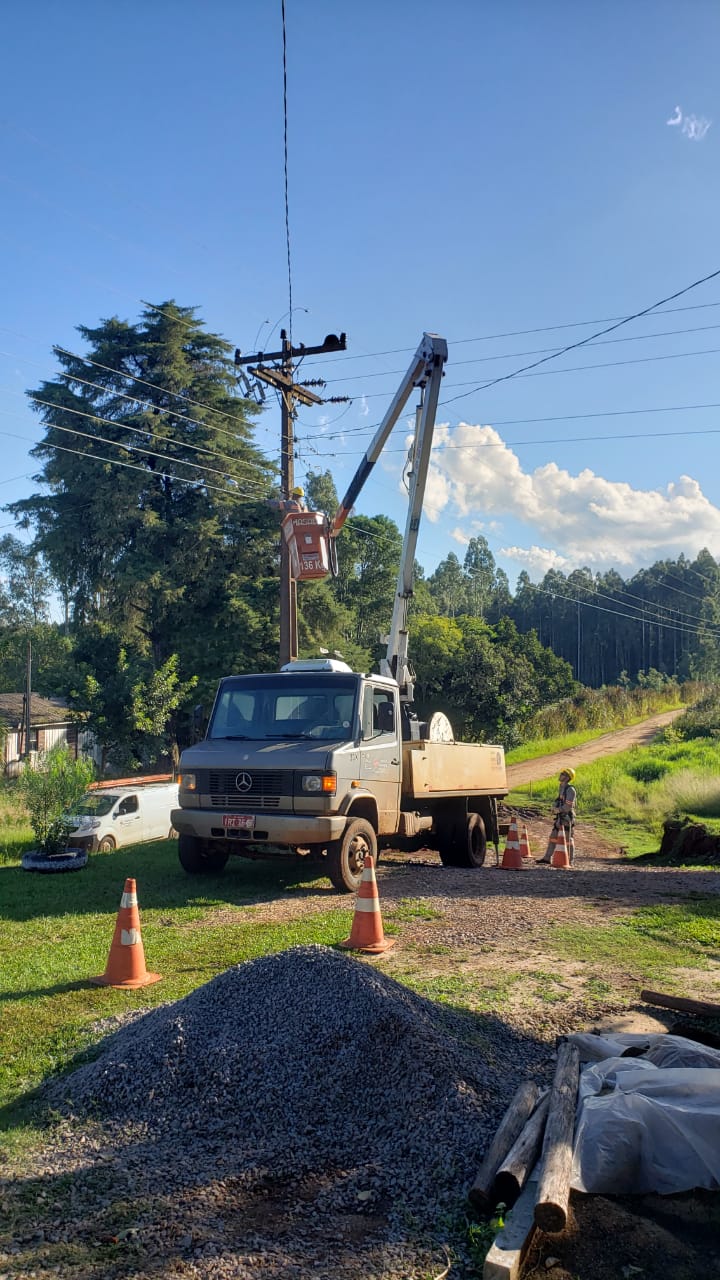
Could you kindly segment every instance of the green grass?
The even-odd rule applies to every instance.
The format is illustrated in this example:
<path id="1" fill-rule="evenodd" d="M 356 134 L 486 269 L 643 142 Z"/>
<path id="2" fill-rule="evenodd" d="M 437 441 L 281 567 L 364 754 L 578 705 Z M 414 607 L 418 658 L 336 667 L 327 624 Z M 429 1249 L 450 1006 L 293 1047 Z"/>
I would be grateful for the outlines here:
<path id="1" fill-rule="evenodd" d="M 636 747 L 578 768 L 575 783 L 578 793 L 578 822 L 588 821 L 611 840 L 625 846 L 631 854 L 647 853 L 658 847 L 664 820 L 675 816 L 698 815 L 702 821 L 720 819 L 720 781 L 718 777 L 719 752 L 717 743 L 709 738 L 678 741 L 671 733 L 649 747 Z M 556 793 L 557 781 L 553 778 L 514 788 L 508 802 L 519 804 L 531 798 L 533 803 L 549 810 Z"/>
<path id="2" fill-rule="evenodd" d="M 33 845 L 33 833 L 25 810 L 16 791 L 15 784 L 8 782 L 0 782 L 0 864 L 20 859 L 24 851 Z"/>
<path id="3" fill-rule="evenodd" d="M 233 863 L 224 875 L 196 881 L 186 876 L 177 863 L 176 843 L 168 841 L 94 856 L 82 872 L 59 875 L 30 874 L 11 866 L 0 867 L 0 914 L 4 919 L 0 943 L 3 1015 L 0 1024 L 0 1105 L 37 1084 L 45 1075 L 66 1066 L 75 1053 L 88 1049 L 97 1038 L 96 1024 L 103 1018 L 133 1009 L 144 1009 L 181 997 L 235 963 L 295 945 L 314 943 L 335 944 L 348 935 L 352 906 L 313 913 L 290 923 L 270 924 L 257 921 L 251 904 L 276 898 L 285 890 L 304 889 L 312 898 L 333 893 L 326 881 L 315 881 L 316 868 L 304 875 L 294 862 L 282 867 L 259 863 Z M 129 875 L 137 879 L 144 949 L 148 969 L 163 974 L 163 981 L 134 992 L 88 986 L 88 979 L 104 971 L 124 882 Z"/>
<path id="4" fill-rule="evenodd" d="M 550 934 L 550 943 L 561 956 L 598 967 L 608 974 L 624 974 L 639 982 L 671 978 L 673 969 L 707 969 L 716 964 L 720 953 L 720 900 L 713 897 L 696 897 L 682 904 L 646 907 L 639 910 L 628 919 L 612 925 L 596 927 L 580 925 L 555 926 Z"/>

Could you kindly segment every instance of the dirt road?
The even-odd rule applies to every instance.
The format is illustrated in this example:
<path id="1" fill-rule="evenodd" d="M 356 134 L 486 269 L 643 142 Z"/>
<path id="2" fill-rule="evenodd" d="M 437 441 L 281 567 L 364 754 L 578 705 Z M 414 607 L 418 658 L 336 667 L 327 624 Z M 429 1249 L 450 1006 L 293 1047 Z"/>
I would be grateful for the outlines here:
<path id="1" fill-rule="evenodd" d="M 635 745 L 646 745 L 664 728 L 682 713 L 683 707 L 659 714 L 634 726 L 606 734 L 585 744 L 557 754 L 544 756 L 530 761 L 508 765 L 507 769 L 509 785 L 513 787 L 554 776 L 565 763 L 574 767 L 594 761 L 602 757 L 624 751 Z"/>

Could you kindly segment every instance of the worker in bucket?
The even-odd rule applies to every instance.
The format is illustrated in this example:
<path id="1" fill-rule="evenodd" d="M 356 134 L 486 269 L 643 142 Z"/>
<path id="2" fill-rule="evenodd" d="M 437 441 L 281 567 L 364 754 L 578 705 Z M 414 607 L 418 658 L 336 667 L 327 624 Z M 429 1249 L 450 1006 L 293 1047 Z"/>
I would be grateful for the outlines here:
<path id="1" fill-rule="evenodd" d="M 283 516 L 289 513 L 302 512 L 306 510 L 304 499 L 304 489 L 300 486 L 294 486 L 290 491 L 290 495 L 288 499 L 271 499 L 267 500 L 267 504 L 270 508 L 280 511 Z"/>
<path id="2" fill-rule="evenodd" d="M 553 848 L 553 838 L 560 829 L 564 828 L 570 864 L 573 865 L 575 852 L 574 835 L 577 795 L 576 790 L 573 784 L 576 772 L 570 767 L 564 767 L 559 774 L 559 793 L 553 805 L 555 816 L 553 826 L 545 855 L 538 861 L 544 863 L 551 863 Z"/>

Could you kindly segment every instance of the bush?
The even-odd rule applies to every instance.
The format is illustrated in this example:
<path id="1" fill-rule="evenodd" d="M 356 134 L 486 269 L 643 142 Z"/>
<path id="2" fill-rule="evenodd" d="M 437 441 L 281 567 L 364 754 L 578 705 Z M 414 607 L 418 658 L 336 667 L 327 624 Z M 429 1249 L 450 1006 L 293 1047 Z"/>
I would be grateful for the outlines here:
<path id="1" fill-rule="evenodd" d="M 65 847 L 69 832 L 72 828 L 65 815 L 74 811 L 94 776 L 93 762 L 85 757 L 75 758 L 64 745 L 58 744 L 36 765 L 27 764 L 19 780 L 18 787 L 28 811 L 31 825 L 40 850 L 49 855 L 61 852 Z"/>

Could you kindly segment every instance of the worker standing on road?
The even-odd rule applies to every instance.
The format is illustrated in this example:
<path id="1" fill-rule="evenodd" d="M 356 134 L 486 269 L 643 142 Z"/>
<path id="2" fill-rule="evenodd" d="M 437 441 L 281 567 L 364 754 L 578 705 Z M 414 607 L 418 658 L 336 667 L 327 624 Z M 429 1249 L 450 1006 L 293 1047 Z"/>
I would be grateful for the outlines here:
<path id="1" fill-rule="evenodd" d="M 555 817 L 547 850 L 540 862 L 547 863 L 551 861 L 554 835 L 562 828 L 564 829 L 568 848 L 569 862 L 573 865 L 575 852 L 574 833 L 576 810 L 577 794 L 574 785 L 575 771 L 568 767 L 562 770 L 559 775 L 559 792 L 553 806 Z"/>

